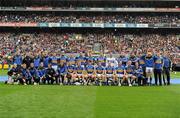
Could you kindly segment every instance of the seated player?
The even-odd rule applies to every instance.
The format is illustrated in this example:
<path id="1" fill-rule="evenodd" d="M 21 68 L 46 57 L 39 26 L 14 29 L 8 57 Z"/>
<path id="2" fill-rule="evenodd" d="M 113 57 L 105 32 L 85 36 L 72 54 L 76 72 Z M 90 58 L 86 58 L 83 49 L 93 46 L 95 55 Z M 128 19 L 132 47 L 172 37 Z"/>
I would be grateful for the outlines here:
<path id="1" fill-rule="evenodd" d="M 101 86 L 102 85 L 102 81 L 105 81 L 105 69 L 100 61 L 99 63 L 98 61 L 98 65 L 95 69 L 96 79 L 97 84 Z"/>
<path id="2" fill-rule="evenodd" d="M 46 77 L 45 81 L 42 82 L 45 84 L 47 80 L 48 85 L 49 84 L 53 84 L 56 78 L 54 77 L 56 77 L 56 73 L 54 69 L 53 69 L 51 64 L 48 64 L 48 68 L 46 70 L 45 77 Z"/>
<path id="3" fill-rule="evenodd" d="M 66 63 L 61 61 L 59 66 L 58 67 L 57 71 L 58 73 L 59 78 L 60 76 L 60 80 L 59 82 L 57 77 L 56 82 L 57 84 L 60 83 L 60 85 L 64 85 L 66 82 L 65 83 L 66 79 L 65 76 L 66 78 L 67 68 Z"/>
<path id="4" fill-rule="evenodd" d="M 94 69 L 95 69 L 93 65 L 92 66 L 92 62 L 90 59 L 88 63 L 86 66 L 86 73 L 88 74 L 84 75 L 85 80 L 87 83 L 88 86 L 90 82 L 92 84 L 93 81 L 94 83 L 95 79 L 95 74 Z"/>
<path id="5" fill-rule="evenodd" d="M 126 80 L 128 82 L 129 86 L 132 86 L 132 83 L 136 80 L 136 76 L 135 76 L 133 71 L 135 70 L 133 68 L 135 67 L 131 65 L 131 61 L 129 61 L 128 60 L 127 65 L 125 68 L 126 72 L 125 70 L 125 77 L 123 81 L 124 82 Z"/>
<path id="6" fill-rule="evenodd" d="M 45 71 L 46 71 L 44 67 L 43 62 L 41 62 L 40 65 L 37 70 L 38 74 L 38 76 L 40 79 L 40 84 L 44 79 L 45 81 Z"/>
<path id="7" fill-rule="evenodd" d="M 7 74 L 8 74 L 8 79 L 7 83 L 10 84 L 14 84 L 15 80 L 16 82 L 17 76 L 17 64 L 14 64 L 10 70 L 9 70 Z"/>
<path id="8" fill-rule="evenodd" d="M 140 65 L 139 67 L 136 71 L 136 76 L 138 79 L 138 85 L 140 86 L 145 84 L 145 79 L 143 71 L 143 69 Z"/>
<path id="9" fill-rule="evenodd" d="M 78 60 L 76 68 L 75 77 L 73 81 L 74 82 L 79 82 L 80 84 L 84 84 L 84 80 L 85 82 L 84 77 L 84 73 L 83 75 L 84 71 L 84 66 L 80 64 L 82 63 L 79 61 Z"/>
<path id="10" fill-rule="evenodd" d="M 106 76 L 106 81 L 107 83 L 105 84 L 110 85 L 115 84 L 115 79 L 116 81 L 115 76 L 115 70 L 114 66 L 110 63 L 108 63 L 108 66 L 106 68 L 106 74 L 105 72 Z"/>
<path id="11" fill-rule="evenodd" d="M 22 77 L 22 69 L 20 65 L 18 68 L 17 64 L 14 64 L 12 68 L 9 72 L 11 72 L 8 74 L 12 74 L 12 84 L 23 84 Z"/>
<path id="12" fill-rule="evenodd" d="M 39 84 L 40 78 L 39 79 L 38 74 L 36 68 L 34 67 L 34 63 L 31 63 L 30 66 L 29 70 L 31 77 L 32 78 L 28 78 L 27 82 L 28 80 L 28 84 L 31 84 L 34 80 L 34 85 L 35 85 Z"/>
<path id="13" fill-rule="evenodd" d="M 75 65 L 74 65 L 70 62 L 68 62 L 67 65 L 67 72 L 66 76 L 67 80 L 67 85 L 71 85 L 71 84 L 73 80 L 74 77 L 75 79 Z"/>
<path id="14" fill-rule="evenodd" d="M 125 77 L 125 68 L 122 64 L 122 62 L 121 60 L 118 64 L 118 68 L 117 66 L 115 70 L 116 70 L 116 74 L 115 72 L 116 76 L 116 80 L 118 81 L 118 86 L 121 86 L 121 82 Z"/>

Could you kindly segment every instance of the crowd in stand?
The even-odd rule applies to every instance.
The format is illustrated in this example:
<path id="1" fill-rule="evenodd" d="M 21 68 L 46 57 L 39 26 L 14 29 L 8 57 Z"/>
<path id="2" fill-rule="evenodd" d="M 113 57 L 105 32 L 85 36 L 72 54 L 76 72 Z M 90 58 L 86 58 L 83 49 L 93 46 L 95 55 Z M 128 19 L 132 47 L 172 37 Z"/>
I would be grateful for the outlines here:
<path id="1" fill-rule="evenodd" d="M 178 23 L 176 24 L 180 23 L 180 15 L 175 13 L 176 14 L 170 13 L 172 14 L 121 14 L 118 13 L 114 14 L 113 13 L 104 15 L 102 14 L 96 14 L 98 15 L 92 14 L 83 15 L 81 14 L 75 14 L 49 13 L 42 14 L 30 13 L 24 13 L 18 14 L 8 13 L 10 14 L 5 13 L 1 13 L 0 16 L 0 22 L 21 22 L 32 23 L 45 22 L 70 23 Z"/>
<path id="2" fill-rule="evenodd" d="M 79 33 L 81 34 L 75 33 L 50 33 L 41 32 L 37 33 L 0 33 L 0 55 L 1 59 L 0 62 L 3 63 L 8 63 L 12 62 L 12 56 L 18 52 L 22 54 L 23 55 L 27 53 L 28 52 L 37 53 L 41 53 L 45 51 L 46 51 L 50 54 L 56 53 L 58 56 L 61 52 L 66 53 L 84 53 L 90 50 L 95 50 L 95 44 L 99 44 L 99 51 L 105 54 L 111 53 L 116 54 L 128 53 L 132 51 L 132 50 L 138 54 L 137 52 L 146 52 L 148 48 L 153 48 L 154 50 L 158 50 L 165 51 L 169 52 L 169 56 L 174 62 L 175 64 L 175 59 L 180 57 L 179 56 L 179 35 L 175 34 L 143 34 L 145 33 L 135 34 L 132 33 L 128 34 L 111 32 L 97 33 Z"/>

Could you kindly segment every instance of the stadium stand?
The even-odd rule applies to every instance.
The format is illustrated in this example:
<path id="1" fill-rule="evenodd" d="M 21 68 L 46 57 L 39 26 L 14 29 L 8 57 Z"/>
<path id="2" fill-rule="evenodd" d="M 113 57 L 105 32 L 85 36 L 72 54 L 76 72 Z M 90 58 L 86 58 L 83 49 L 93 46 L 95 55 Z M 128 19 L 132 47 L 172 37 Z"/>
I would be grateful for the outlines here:
<path id="1" fill-rule="evenodd" d="M 55 55 L 59 57 L 65 54 L 78 54 L 90 52 L 94 54 L 112 54 L 120 56 L 125 54 L 129 56 L 133 53 L 139 58 L 151 48 L 153 53 L 160 51 L 170 58 L 175 66 L 179 64 L 179 54 L 180 50 L 179 41 L 180 37 L 179 33 L 180 23 L 180 10 L 177 2 L 171 1 L 164 2 L 164 1 L 159 2 L 155 1 L 125 1 L 127 2 L 118 1 L 114 2 L 110 1 L 105 1 L 101 4 L 102 1 L 73 1 L 67 1 L 59 2 L 54 0 L 50 1 L 46 0 L 42 2 L 38 0 L 30 1 L 26 0 L 19 2 L 21 0 L 15 0 L 18 2 L 12 2 L 8 0 L 1 2 L 0 10 L 0 25 L 1 29 L 0 36 L 0 61 L 4 69 L 8 69 L 10 65 L 15 63 L 14 58 L 18 55 L 25 57 L 28 55 L 32 56 L 31 59 L 35 59 L 36 55 L 43 56 L 45 52 L 49 56 Z M 66 11 L 61 10 L 66 8 Z"/>

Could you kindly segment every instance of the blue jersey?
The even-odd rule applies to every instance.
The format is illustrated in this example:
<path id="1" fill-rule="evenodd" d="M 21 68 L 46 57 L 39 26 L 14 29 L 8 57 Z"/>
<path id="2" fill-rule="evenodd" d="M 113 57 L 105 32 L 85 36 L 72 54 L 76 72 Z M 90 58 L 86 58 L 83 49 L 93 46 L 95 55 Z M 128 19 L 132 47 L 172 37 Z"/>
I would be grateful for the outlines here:
<path id="1" fill-rule="evenodd" d="M 36 68 L 39 67 L 41 59 L 39 58 L 41 57 L 38 57 L 34 58 L 34 65 Z"/>
<path id="2" fill-rule="evenodd" d="M 141 58 L 139 58 L 138 61 L 139 66 L 143 67 L 142 68 L 146 67 L 145 60 Z"/>
<path id="3" fill-rule="evenodd" d="M 32 77 L 33 77 L 37 76 L 37 72 L 35 68 L 30 68 L 29 71 Z"/>
<path id="4" fill-rule="evenodd" d="M 38 68 L 37 73 L 38 71 L 38 77 L 43 77 L 45 75 L 46 71 L 44 68 Z"/>
<path id="5" fill-rule="evenodd" d="M 14 57 L 14 62 L 12 63 L 19 65 L 23 64 L 22 63 L 22 56 L 18 55 Z"/>
<path id="6" fill-rule="evenodd" d="M 26 79 L 30 79 L 32 77 L 30 73 L 27 69 L 23 69 L 22 72 L 22 76 Z"/>
<path id="7" fill-rule="evenodd" d="M 124 74 L 125 67 L 123 66 L 119 66 L 117 67 L 116 68 L 116 73 L 119 74 Z"/>
<path id="8" fill-rule="evenodd" d="M 66 74 L 67 72 L 67 66 L 65 65 L 61 66 L 58 66 L 58 69 L 57 70 L 59 74 Z"/>
<path id="9" fill-rule="evenodd" d="M 57 63 L 58 58 L 54 56 L 49 58 L 51 59 L 51 63 L 53 66 L 58 64 Z"/>
<path id="10" fill-rule="evenodd" d="M 136 76 L 139 77 L 143 77 L 143 72 L 142 68 L 140 68 L 136 70 Z"/>
<path id="11" fill-rule="evenodd" d="M 94 71 L 94 66 L 89 64 L 86 66 L 86 70 L 88 74 L 92 74 Z"/>
<path id="12" fill-rule="evenodd" d="M 62 62 L 66 62 L 67 58 L 66 56 L 62 56 L 58 59 Z"/>
<path id="13" fill-rule="evenodd" d="M 78 74 L 82 74 L 84 69 L 84 66 L 80 65 L 81 66 L 77 66 L 76 69 L 76 70 Z"/>
<path id="14" fill-rule="evenodd" d="M 47 56 L 45 57 L 44 57 L 43 61 L 44 67 L 46 67 L 47 69 L 49 62 L 50 64 L 51 59 Z"/>
<path id="15" fill-rule="evenodd" d="M 96 73 L 99 74 L 103 74 L 103 71 L 106 69 L 102 66 L 97 66 L 96 69 Z"/>
<path id="16" fill-rule="evenodd" d="M 108 66 L 106 68 L 106 73 L 109 74 L 113 74 L 113 73 L 115 69 L 114 67 Z"/>
<path id="17" fill-rule="evenodd" d="M 129 59 L 126 57 L 121 57 L 117 60 L 121 61 L 124 66 L 125 66 Z"/>
<path id="18" fill-rule="evenodd" d="M 163 67 L 166 68 L 170 68 L 171 66 L 171 60 L 167 57 L 163 57 Z"/>
<path id="19" fill-rule="evenodd" d="M 138 62 L 138 58 L 137 57 L 133 57 L 128 60 L 131 60 L 132 64 L 133 65 L 134 65 Z"/>
<path id="20" fill-rule="evenodd" d="M 69 66 L 67 66 L 67 72 L 69 73 L 73 73 L 75 68 L 75 66 L 71 65 Z"/>
<path id="21" fill-rule="evenodd" d="M 145 57 L 145 61 L 146 67 L 154 67 L 154 65 L 155 57 L 153 56 L 151 57 Z"/>
<path id="22" fill-rule="evenodd" d="M 75 58 L 71 57 L 66 60 L 72 64 L 75 64 Z"/>
<path id="23" fill-rule="evenodd" d="M 162 69 L 163 63 L 163 59 L 160 57 L 156 57 L 154 68 L 157 69 Z"/>
<path id="24" fill-rule="evenodd" d="M 128 66 L 126 66 L 125 69 L 128 75 L 129 74 L 134 74 L 134 66 L 130 65 Z"/>
<path id="25" fill-rule="evenodd" d="M 81 62 L 81 65 L 85 65 L 85 62 L 86 58 L 82 56 L 79 56 L 75 58 L 75 60 Z"/>
<path id="26" fill-rule="evenodd" d="M 97 60 L 100 64 L 101 62 L 101 65 L 105 67 L 106 65 L 106 57 L 105 57 L 99 56 L 101 57 L 97 57 Z"/>

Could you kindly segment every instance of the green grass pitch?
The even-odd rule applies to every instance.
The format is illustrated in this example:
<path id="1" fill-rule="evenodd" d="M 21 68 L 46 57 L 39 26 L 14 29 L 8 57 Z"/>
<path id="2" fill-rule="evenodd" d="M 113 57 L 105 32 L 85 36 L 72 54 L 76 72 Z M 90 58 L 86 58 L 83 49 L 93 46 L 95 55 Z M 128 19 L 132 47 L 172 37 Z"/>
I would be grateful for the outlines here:
<path id="1" fill-rule="evenodd" d="M 12 85 L 8 85 L 0 84 L 0 118 L 180 118 L 180 85 L 176 85 L 157 87 L 111 87 L 81 86 L 62 86 L 54 85 L 28 86 Z"/>

